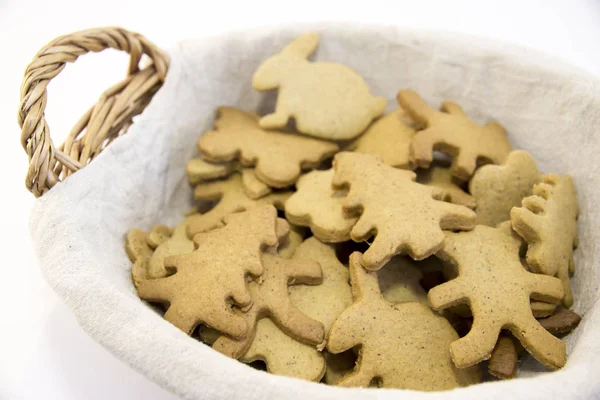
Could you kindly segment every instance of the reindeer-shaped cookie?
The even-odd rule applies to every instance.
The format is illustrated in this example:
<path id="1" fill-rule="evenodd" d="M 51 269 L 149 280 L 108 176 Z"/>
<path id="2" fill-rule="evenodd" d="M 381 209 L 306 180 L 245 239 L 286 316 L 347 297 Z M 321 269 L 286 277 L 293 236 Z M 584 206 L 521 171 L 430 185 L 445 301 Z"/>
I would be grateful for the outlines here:
<path id="1" fill-rule="evenodd" d="M 297 38 L 279 53 L 263 62 L 253 76 L 253 87 L 260 91 L 279 89 L 277 104 L 274 113 L 264 116 L 260 121 L 260 126 L 265 129 L 281 128 L 287 125 L 289 119 L 294 117 L 298 131 L 309 135 L 326 139 L 341 140 L 354 138 L 364 131 L 373 119 L 381 115 L 385 111 L 386 103 L 385 98 L 372 96 L 363 78 L 350 68 L 340 64 L 324 62 L 311 62 L 306 59 L 315 51 L 320 37 L 315 33 L 308 33 Z"/>
<path id="2" fill-rule="evenodd" d="M 350 258 L 350 272 L 354 304 L 343 312 L 332 325 L 329 335 L 328 350 L 335 355 L 361 344 L 360 353 L 355 370 L 337 383 L 341 386 L 355 386 L 368 387 L 373 378 L 378 378 L 384 388 L 398 388 L 418 390 L 445 390 L 478 382 L 479 378 L 478 368 L 459 369 L 454 366 L 448 350 L 450 343 L 458 339 L 457 334 L 446 319 L 436 314 L 426 305 L 415 302 L 392 304 L 382 297 L 376 272 L 369 272 L 362 267 L 361 254 L 355 251 Z"/>

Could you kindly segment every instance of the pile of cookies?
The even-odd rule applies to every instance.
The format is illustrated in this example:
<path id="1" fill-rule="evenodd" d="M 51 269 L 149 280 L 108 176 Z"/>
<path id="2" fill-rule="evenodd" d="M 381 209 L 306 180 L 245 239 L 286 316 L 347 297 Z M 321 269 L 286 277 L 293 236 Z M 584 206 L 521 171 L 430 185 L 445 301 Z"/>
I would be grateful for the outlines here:
<path id="1" fill-rule="evenodd" d="M 280 89 L 274 113 L 264 116 L 230 107 L 219 107 L 213 128 L 198 139 L 199 157 L 188 162 L 187 175 L 202 210 L 189 214 L 175 227 L 157 225 L 149 232 L 132 229 L 126 236 L 126 250 L 133 263 L 132 276 L 139 298 L 162 306 L 165 320 L 225 355 L 276 374 L 343 386 L 400 388 L 431 391 L 470 385 L 486 379 L 516 377 L 519 358 L 527 353 L 552 370 L 566 364 L 566 347 L 559 337 L 575 329 L 581 318 L 569 309 L 574 302 L 569 277 L 574 272 L 573 251 L 577 244 L 578 205 L 571 177 L 540 173 L 530 153 L 512 149 L 504 130 L 498 123 L 476 124 L 454 102 L 445 101 L 438 112 L 412 90 L 398 91 L 398 109 L 384 115 L 386 100 L 372 96 L 364 80 L 352 70 L 339 64 L 307 61 L 319 43 L 316 33 L 301 36 L 260 66 L 252 79 L 255 90 Z"/>

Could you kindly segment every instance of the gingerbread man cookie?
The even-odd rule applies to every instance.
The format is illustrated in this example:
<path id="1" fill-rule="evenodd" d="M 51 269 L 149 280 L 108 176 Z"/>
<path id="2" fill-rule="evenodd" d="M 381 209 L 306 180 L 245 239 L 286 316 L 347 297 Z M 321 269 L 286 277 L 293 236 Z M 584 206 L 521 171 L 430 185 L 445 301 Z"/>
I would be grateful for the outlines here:
<path id="1" fill-rule="evenodd" d="M 269 318 L 288 335 L 309 344 L 318 345 L 324 341 L 324 329 L 322 323 L 311 318 L 294 306 L 288 293 L 288 285 L 303 284 L 320 284 L 322 280 L 322 273 L 319 263 L 310 260 L 284 259 L 274 254 L 264 253 L 263 258 L 264 272 L 261 276 L 259 282 L 250 282 L 248 285 L 253 302 L 252 307 L 241 316 L 246 322 L 249 328 L 248 335 L 242 340 L 225 336 L 221 336 L 213 345 L 214 349 L 224 354 L 237 359 L 246 353 L 250 347 L 256 332 L 257 322 L 263 318 Z"/>
<path id="2" fill-rule="evenodd" d="M 414 302 L 407 302 L 393 305 L 382 298 L 376 272 L 369 272 L 362 267 L 361 254 L 357 252 L 350 256 L 350 271 L 354 303 L 340 315 L 331 328 L 327 347 L 329 351 L 336 354 L 361 344 L 360 353 L 354 372 L 337 382 L 339 386 L 353 386 L 368 387 L 374 378 L 379 378 L 382 387 L 430 391 L 435 390 L 446 390 L 478 382 L 480 378 L 478 368 L 457 369 L 454 365 L 446 348 L 459 337 L 448 321 L 430 310 L 426 305 Z"/>
<path id="3" fill-rule="evenodd" d="M 488 358 L 495 347 L 501 329 L 508 329 L 539 362 L 551 368 L 560 368 L 566 363 L 566 351 L 564 343 L 551 335 L 535 320 L 530 307 L 530 298 L 557 303 L 564 295 L 559 279 L 543 275 L 530 273 L 523 268 L 518 255 L 522 240 L 512 230 L 509 222 L 501 224 L 497 229 L 478 224 L 471 232 L 446 232 L 447 239 L 444 247 L 435 255 L 458 267 L 458 277 L 430 290 L 428 296 L 431 304 L 435 310 L 442 310 L 455 305 L 468 302 L 473 316 L 473 326 L 466 336 L 452 343 L 450 348 L 454 362 L 460 368 L 468 367 Z"/>

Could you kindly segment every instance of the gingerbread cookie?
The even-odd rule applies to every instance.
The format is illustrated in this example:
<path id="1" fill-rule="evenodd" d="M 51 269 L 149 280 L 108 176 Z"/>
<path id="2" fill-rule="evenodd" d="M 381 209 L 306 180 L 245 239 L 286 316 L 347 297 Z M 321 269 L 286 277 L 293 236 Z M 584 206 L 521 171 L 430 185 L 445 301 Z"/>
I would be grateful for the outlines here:
<path id="1" fill-rule="evenodd" d="M 230 357 L 237 359 L 246 353 L 252 344 L 256 330 L 257 322 L 263 318 L 269 318 L 288 335 L 307 343 L 315 345 L 321 344 L 324 339 L 324 329 L 322 323 L 311 318 L 299 310 L 292 302 L 288 292 L 288 285 L 303 284 L 318 284 L 322 282 L 322 274 L 320 265 L 316 261 L 295 259 L 288 260 L 271 253 L 265 253 L 262 258 L 263 260 L 264 272 L 261 276 L 259 282 L 250 282 L 248 286 L 253 302 L 252 307 L 242 315 L 248 326 L 248 335 L 242 340 L 225 336 L 221 336 L 213 345 L 214 349 Z"/>
<path id="2" fill-rule="evenodd" d="M 479 378 L 478 368 L 457 369 L 453 363 L 446 348 L 459 337 L 447 320 L 431 311 L 428 307 L 420 303 L 408 302 L 393 305 L 382 298 L 376 273 L 367 271 L 362 267 L 361 254 L 357 252 L 350 256 L 350 271 L 354 303 L 341 314 L 332 326 L 327 346 L 329 351 L 336 354 L 361 344 L 360 354 L 354 372 L 338 382 L 338 386 L 354 386 L 367 387 L 375 377 L 380 379 L 382 387 L 431 391 L 432 390 L 445 390 L 478 382 Z"/>
<path id="3" fill-rule="evenodd" d="M 332 324 L 342 311 L 352 304 L 352 295 L 349 283 L 349 270 L 338 260 L 335 249 L 331 246 L 320 242 L 316 237 L 311 237 L 303 242 L 296 250 L 293 257 L 294 260 L 313 260 L 318 262 L 322 268 L 323 280 L 321 284 L 316 286 L 298 285 L 289 287 L 290 301 L 301 311 L 310 317 L 322 323 L 325 330 L 325 340 Z"/>
<path id="4" fill-rule="evenodd" d="M 259 180 L 256 176 L 255 172 L 253 168 L 243 168 L 241 174 L 242 172 L 242 183 L 244 187 L 246 193 L 249 198 L 255 200 L 264 197 L 272 192 L 272 188 L 265 183 Z"/>
<path id="5" fill-rule="evenodd" d="M 355 152 L 369 154 L 380 157 L 385 164 L 398 168 L 409 169 L 413 169 L 409 154 L 410 144 L 416 132 L 410 124 L 410 120 L 405 111 L 400 108 L 385 115 L 373 123 L 364 134 L 363 134 L 350 145 L 348 149 Z"/>
<path id="6" fill-rule="evenodd" d="M 453 360 L 459 368 L 468 367 L 488 358 L 495 347 L 501 329 L 507 328 L 540 363 L 552 368 L 560 368 L 566 363 L 566 351 L 564 343 L 551 335 L 534 319 L 530 307 L 530 298 L 556 303 L 562 299 L 563 291 L 559 280 L 548 276 L 530 273 L 523 268 L 518 255 L 522 240 L 512 230 L 509 222 L 501 224 L 497 229 L 478 224 L 471 232 L 446 232 L 446 241 L 444 247 L 435 255 L 458 267 L 458 277 L 430 290 L 428 295 L 430 302 L 435 310 L 442 310 L 455 305 L 468 302 L 474 319 L 472 328 L 466 336 L 454 342 L 450 347 Z"/>
<path id="7" fill-rule="evenodd" d="M 415 182 L 415 172 L 398 169 L 385 165 L 376 157 L 365 154 L 343 152 L 335 155 L 333 187 L 341 188 L 349 186 L 349 192 L 343 203 L 343 210 L 350 213 L 362 209 L 362 214 L 350 234 L 354 241 L 366 240 L 375 234 L 375 239 L 362 258 L 365 268 L 372 270 L 380 269 L 392 256 L 400 253 L 408 254 L 414 259 L 418 260 L 426 258 L 441 248 L 444 241 L 443 229 L 458 230 L 474 228 L 475 213 L 466 207 L 436 200 L 443 189 L 423 185 Z"/>
<path id="8" fill-rule="evenodd" d="M 459 105 L 448 101 L 442 103 L 441 112 L 428 106 L 416 92 L 408 90 L 402 90 L 398 92 L 397 99 L 401 107 L 406 110 L 413 120 L 422 125 L 424 129 L 416 134 L 412 141 L 410 151 L 413 162 L 420 167 L 428 167 L 433 160 L 433 151 L 438 150 L 454 158 L 451 169 L 453 175 L 462 180 L 468 180 L 472 175 L 480 162 L 498 164 L 504 162 L 511 149 L 505 130 L 498 123 L 490 122 L 483 126 L 476 124 L 469 119 Z"/>
<path id="9" fill-rule="evenodd" d="M 257 360 L 264 361 L 268 372 L 277 375 L 292 377 L 318 382 L 323 377 L 326 367 L 323 355 L 313 346 L 301 342 L 289 336 L 267 317 L 257 321 L 256 333 L 251 345 L 243 356 L 239 360 L 247 364 Z"/>
<path id="10" fill-rule="evenodd" d="M 288 259 L 292 258 L 293 255 L 296 250 L 302 243 L 306 234 L 306 228 L 301 227 L 291 224 L 290 225 L 290 230 L 289 235 L 282 239 L 277 250 L 279 255 L 283 258 Z"/>
<path id="11" fill-rule="evenodd" d="M 253 113 L 249 113 L 230 107 L 219 107 L 214 125 L 214 129 L 203 134 L 198 141 L 198 147 L 205 157 L 211 160 L 224 162 L 238 160 L 245 166 L 255 166 L 255 173 L 258 179 L 272 187 L 283 188 L 294 184 L 303 170 L 314 168 L 323 160 L 333 155 L 339 150 L 338 146 L 334 143 L 278 131 L 266 131 L 258 126 L 258 116 Z"/>
<path id="12" fill-rule="evenodd" d="M 210 201 L 219 200 L 217 204 L 210 210 L 203 214 L 196 214 L 190 217 L 188 223 L 188 236 L 191 237 L 195 234 L 208 231 L 217 227 L 222 226 L 224 217 L 230 214 L 263 206 L 269 204 L 276 206 L 278 208 L 283 209 L 284 205 L 291 193 L 286 191 L 280 192 L 275 192 L 256 200 L 251 199 L 247 195 L 239 173 L 235 173 L 224 180 L 208 182 L 200 184 L 195 188 L 194 195 L 197 200 Z"/>
<path id="13" fill-rule="evenodd" d="M 126 245 L 125 247 L 127 255 L 133 264 L 131 272 L 133 281 L 136 288 L 141 284 L 139 283 L 149 278 L 147 275 L 148 271 L 148 265 L 154 251 L 148 244 L 146 240 L 148 235 L 146 232 L 136 229 L 131 229 L 126 236 Z"/>
<path id="14" fill-rule="evenodd" d="M 503 165 L 486 165 L 477 170 L 469 183 L 469 190 L 476 202 L 477 224 L 493 226 L 510 219 L 510 210 L 514 207 L 520 206 L 522 199 L 532 194 L 533 186 L 541 181 L 542 175 L 538 170 L 534 159 L 526 151 L 517 150 L 510 153 Z"/>
<path id="15" fill-rule="evenodd" d="M 423 274 L 416 261 L 404 256 L 395 256 L 381 269 L 377 272 L 379 285 L 381 291 L 384 298 L 391 303 L 416 302 L 428 304 L 427 294 L 419 282 L 423 279 Z"/>
<path id="16" fill-rule="evenodd" d="M 554 314 L 545 318 L 539 319 L 540 324 L 549 332 L 555 335 L 563 335 L 568 333 L 577 327 L 581 320 L 581 316 L 571 310 L 563 308 L 559 308 Z"/>
<path id="17" fill-rule="evenodd" d="M 325 139 L 338 140 L 352 139 L 364 131 L 374 118 L 382 114 L 386 107 L 386 99 L 372 96 L 364 79 L 351 69 L 343 65 L 327 62 L 310 62 L 306 59 L 314 52 L 320 40 L 317 33 L 309 33 L 299 37 L 284 48 L 281 52 L 262 63 L 254 74 L 252 84 L 255 89 L 261 91 L 279 89 L 275 112 L 260 119 L 260 127 L 267 129 L 276 129 L 286 127 L 290 118 L 294 118 L 298 130 L 305 134 Z"/>
<path id="18" fill-rule="evenodd" d="M 171 231 L 165 225 L 159 225 L 153 228 L 148 237 L 148 243 L 155 246 L 155 250 L 150 259 L 148 267 L 148 278 L 153 279 L 167 277 L 167 272 L 164 263 L 165 259 L 173 255 L 179 255 L 188 253 L 194 251 L 194 242 L 187 235 L 188 224 L 193 220 L 194 216 L 190 216 L 185 219 Z"/>
<path id="19" fill-rule="evenodd" d="M 527 262 L 532 271 L 558 277 L 563 282 L 564 296 L 563 303 L 567 308 L 573 304 L 573 297 L 568 275 L 574 271 L 573 250 L 578 243 L 577 222 L 579 210 L 574 183 L 569 175 L 559 176 L 553 173 L 543 176 L 543 182 L 534 186 L 533 195 L 522 200 L 522 207 L 512 209 L 510 214 L 513 228 L 528 244 L 527 257 Z"/>
<path id="20" fill-rule="evenodd" d="M 211 180 L 228 176 L 235 170 L 235 163 L 211 163 L 200 157 L 188 162 L 186 169 L 187 176 L 190 185 L 194 186 L 202 182 L 210 181 Z"/>
<path id="21" fill-rule="evenodd" d="M 287 219 L 292 223 L 303 226 L 308 226 L 316 237 L 325 242 L 342 242 L 350 239 L 350 232 L 358 219 L 346 215 L 342 209 L 342 205 L 346 196 L 346 192 L 333 190 L 331 185 L 334 173 L 332 169 L 322 171 L 313 171 L 301 177 L 296 184 L 297 190 L 288 200 L 285 206 Z"/>
<path id="22" fill-rule="evenodd" d="M 154 226 L 148 234 L 146 240 L 147 244 L 154 250 L 161 244 L 170 238 L 172 234 L 172 230 L 166 225 L 159 224 L 159 225 Z"/>
<path id="23" fill-rule="evenodd" d="M 228 299 L 244 309 L 252 306 L 252 298 L 246 284 L 246 275 L 259 276 L 263 274 L 262 252 L 268 247 L 275 247 L 278 243 L 276 227 L 277 215 L 275 208 L 271 206 L 263 206 L 250 211 L 230 215 L 225 218 L 225 224 L 223 228 L 195 235 L 194 240 L 197 249 L 190 253 L 170 257 L 165 260 L 166 270 L 174 273 L 168 277 L 141 281 L 138 286 L 138 296 L 145 300 L 169 305 L 164 318 L 188 334 L 191 334 L 197 325 L 203 323 L 240 340 L 248 335 L 248 326 L 245 318 L 234 312 L 231 308 Z"/>
<path id="24" fill-rule="evenodd" d="M 498 340 L 491 354 L 488 365 L 488 372 L 494 376 L 503 379 L 511 379 L 517 376 L 518 356 L 515 340 L 511 335 L 501 335 Z"/>
<path id="25" fill-rule="evenodd" d="M 471 208 L 475 208 L 476 203 L 474 198 L 463 190 L 453 177 L 450 169 L 445 166 L 440 164 L 438 165 L 434 164 L 428 169 L 417 169 L 417 182 L 442 189 L 442 190 L 438 195 L 440 200 L 462 205 Z"/>

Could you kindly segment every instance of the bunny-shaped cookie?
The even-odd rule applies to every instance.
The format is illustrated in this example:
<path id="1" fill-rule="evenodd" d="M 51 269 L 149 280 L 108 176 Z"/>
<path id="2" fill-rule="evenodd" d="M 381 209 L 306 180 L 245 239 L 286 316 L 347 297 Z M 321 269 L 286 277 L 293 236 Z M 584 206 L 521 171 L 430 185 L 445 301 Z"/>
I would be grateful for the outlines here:
<path id="1" fill-rule="evenodd" d="M 283 128 L 288 122 L 289 118 L 293 117 L 300 132 L 308 135 L 331 140 L 341 140 L 352 139 L 364 131 L 373 119 L 381 115 L 387 106 L 385 98 L 372 96 L 363 78 L 351 69 L 341 64 L 322 62 L 310 62 L 306 59 L 314 52 L 319 42 L 319 36 L 315 32 L 300 36 L 288 45 L 279 53 L 266 60 L 253 75 L 253 87 L 260 91 L 279 89 L 278 99 L 275 112 L 261 118 L 259 125 L 265 129 Z"/>

